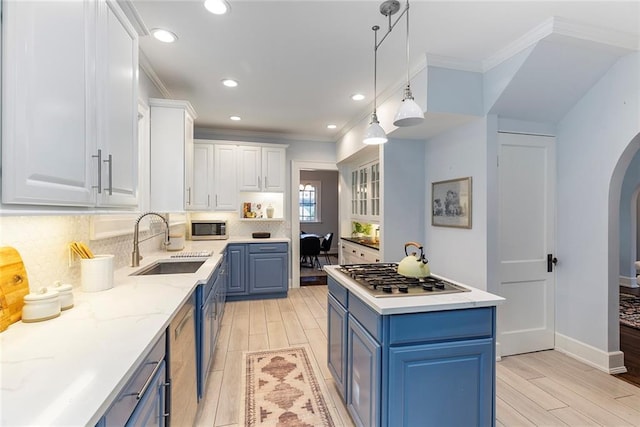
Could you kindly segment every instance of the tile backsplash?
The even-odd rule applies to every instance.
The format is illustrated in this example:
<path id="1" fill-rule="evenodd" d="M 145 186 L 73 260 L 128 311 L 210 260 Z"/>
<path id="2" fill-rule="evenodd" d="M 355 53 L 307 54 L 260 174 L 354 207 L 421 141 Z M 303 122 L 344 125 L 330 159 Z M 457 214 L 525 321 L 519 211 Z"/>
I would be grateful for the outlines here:
<path id="1" fill-rule="evenodd" d="M 69 249 L 69 243 L 73 241 L 81 241 L 88 245 L 94 254 L 114 254 L 114 268 L 119 268 L 129 264 L 132 250 L 132 234 L 91 241 L 89 239 L 90 215 L 82 216 L 32 216 L 0 217 L 0 246 L 12 246 L 20 253 L 26 268 L 31 291 L 53 284 L 57 280 L 71 284 L 75 287 L 80 287 L 80 265 L 78 259 L 74 257 L 70 262 Z M 162 236 L 140 243 L 141 252 L 157 247 L 162 240 Z M 133 233 L 133 222 L 131 226 Z"/>
<path id="2" fill-rule="evenodd" d="M 132 251 L 133 220 L 131 224 L 131 233 L 99 240 L 90 240 L 90 215 L 71 215 L 67 216 L 14 216 L 0 217 L 0 246 L 11 246 L 17 249 L 25 263 L 31 291 L 51 285 L 57 280 L 80 287 L 80 262 L 75 258 L 70 262 L 68 244 L 73 241 L 81 241 L 88 245 L 94 254 L 115 254 L 114 268 L 120 268 L 129 265 Z M 194 217 L 209 217 L 228 220 L 228 232 L 230 236 L 250 236 L 253 231 L 269 231 L 275 237 L 290 237 L 290 224 L 286 221 L 240 220 L 236 211 L 235 213 L 210 213 L 190 214 Z M 160 247 L 163 237 L 159 236 L 140 243 L 140 250 L 142 254 Z M 141 239 L 146 237 L 141 232 Z"/>

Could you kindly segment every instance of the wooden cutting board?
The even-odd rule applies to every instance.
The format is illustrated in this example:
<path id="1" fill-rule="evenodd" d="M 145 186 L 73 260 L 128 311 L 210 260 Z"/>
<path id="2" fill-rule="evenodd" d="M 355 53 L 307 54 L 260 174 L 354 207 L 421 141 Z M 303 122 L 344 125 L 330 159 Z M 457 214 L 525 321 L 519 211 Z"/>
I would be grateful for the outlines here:
<path id="1" fill-rule="evenodd" d="M 29 285 L 26 270 L 19 252 L 14 247 L 0 247 L 0 332 L 6 330 L 10 324 L 14 323 L 20 320 L 24 303 L 24 296 L 29 294 Z"/>

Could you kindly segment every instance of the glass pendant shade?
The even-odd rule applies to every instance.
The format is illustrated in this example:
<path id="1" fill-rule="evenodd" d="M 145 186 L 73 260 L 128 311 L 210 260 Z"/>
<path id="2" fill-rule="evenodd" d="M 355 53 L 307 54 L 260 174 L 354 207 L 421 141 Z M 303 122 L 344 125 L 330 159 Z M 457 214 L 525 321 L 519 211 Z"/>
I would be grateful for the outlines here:
<path id="1" fill-rule="evenodd" d="M 377 145 L 385 143 L 388 141 L 386 134 L 384 130 L 380 125 L 378 121 L 375 112 L 372 116 L 372 120 L 367 129 L 364 136 L 363 143 L 367 145 Z"/>
<path id="2" fill-rule="evenodd" d="M 408 85 L 405 91 L 405 96 L 394 118 L 393 124 L 398 127 L 405 127 L 417 125 L 423 122 L 424 118 L 424 114 L 421 108 L 413 99 L 409 86 Z"/>

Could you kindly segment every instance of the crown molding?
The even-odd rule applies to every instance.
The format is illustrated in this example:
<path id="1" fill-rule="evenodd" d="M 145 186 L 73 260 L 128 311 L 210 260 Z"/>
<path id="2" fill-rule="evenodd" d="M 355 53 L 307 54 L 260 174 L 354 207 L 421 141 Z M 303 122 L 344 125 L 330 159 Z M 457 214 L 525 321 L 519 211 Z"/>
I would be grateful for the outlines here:
<path id="1" fill-rule="evenodd" d="M 633 34 L 615 30 L 567 20 L 563 18 L 554 16 L 549 18 L 533 29 L 483 61 L 482 62 L 482 71 L 485 72 L 491 69 L 525 49 L 550 36 L 562 36 L 594 43 L 604 44 L 616 49 L 629 52 L 640 50 L 640 37 Z"/>
<path id="2" fill-rule="evenodd" d="M 165 98 L 170 98 L 172 97 L 170 92 L 163 83 L 154 70 L 148 59 L 140 49 L 139 54 L 139 68 L 145 73 L 155 86 Z"/>
<path id="3" fill-rule="evenodd" d="M 118 4 L 127 17 L 129 21 L 139 35 L 140 36 L 146 36 L 150 34 L 150 32 L 137 10 L 130 0 L 116 0 Z"/>
<path id="4" fill-rule="evenodd" d="M 437 67 L 453 69 L 462 71 L 475 72 L 482 73 L 484 70 L 481 62 L 473 61 L 467 61 L 456 58 L 439 55 L 427 54 L 426 58 L 426 62 L 429 67 L 433 66 Z"/>
<path id="5" fill-rule="evenodd" d="M 272 143 L 285 142 L 283 141 L 292 142 L 325 143 L 334 143 L 337 141 L 333 138 L 321 138 L 314 136 L 302 134 L 289 134 L 274 132 L 244 130 L 220 128 L 214 128 L 203 126 L 195 126 L 194 131 L 194 137 L 197 139 L 205 139 L 226 140 L 242 142 L 255 142 L 259 143 L 263 142 Z"/>
<path id="6" fill-rule="evenodd" d="M 635 51 L 640 50 L 640 36 L 612 29 L 594 26 L 568 20 L 558 17 L 553 17 L 553 34 L 556 34 L 607 45 L 617 48 L 630 51 Z"/>
<path id="7" fill-rule="evenodd" d="M 498 51 L 493 55 L 482 61 L 482 72 L 485 72 L 497 66 L 527 48 L 535 44 L 552 33 L 553 29 L 554 17 L 549 18 L 533 29 Z"/>

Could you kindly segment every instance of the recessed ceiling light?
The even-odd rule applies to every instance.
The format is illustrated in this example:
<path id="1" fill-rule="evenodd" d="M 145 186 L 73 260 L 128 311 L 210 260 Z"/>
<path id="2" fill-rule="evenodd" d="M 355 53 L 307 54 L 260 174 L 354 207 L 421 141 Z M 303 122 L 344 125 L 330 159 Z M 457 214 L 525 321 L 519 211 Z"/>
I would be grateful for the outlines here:
<path id="1" fill-rule="evenodd" d="M 230 119 L 234 121 L 240 121 L 241 119 L 241 117 L 239 116 L 230 116 Z"/>
<path id="2" fill-rule="evenodd" d="M 238 86 L 238 82 L 236 80 L 230 79 L 223 79 L 222 82 L 226 87 L 236 87 Z"/>
<path id="3" fill-rule="evenodd" d="M 151 34 L 158 40 L 165 43 L 171 43 L 175 42 L 178 38 L 175 34 L 167 30 L 157 28 L 159 29 L 153 29 L 151 30 Z"/>
<path id="4" fill-rule="evenodd" d="M 336 129 L 337 127 L 337 125 L 333 124 L 328 124 L 327 127 L 329 129 Z"/>
<path id="5" fill-rule="evenodd" d="M 212 13 L 218 15 L 222 15 L 227 13 L 230 9 L 229 3 L 225 0 L 205 0 L 204 5 L 207 10 Z"/>
<path id="6" fill-rule="evenodd" d="M 360 101 L 365 99 L 365 96 L 362 94 L 356 93 L 358 94 L 353 94 L 351 97 L 352 100 L 356 101 Z"/>

